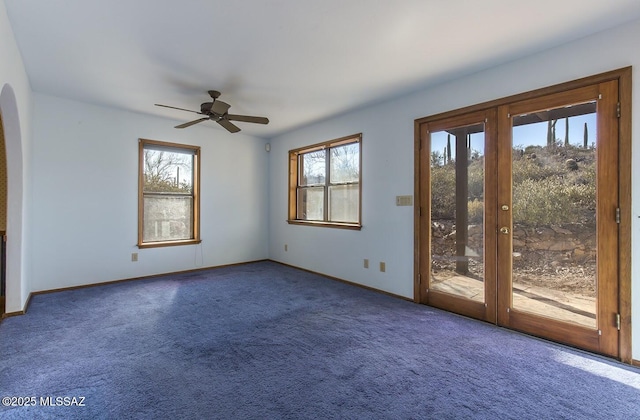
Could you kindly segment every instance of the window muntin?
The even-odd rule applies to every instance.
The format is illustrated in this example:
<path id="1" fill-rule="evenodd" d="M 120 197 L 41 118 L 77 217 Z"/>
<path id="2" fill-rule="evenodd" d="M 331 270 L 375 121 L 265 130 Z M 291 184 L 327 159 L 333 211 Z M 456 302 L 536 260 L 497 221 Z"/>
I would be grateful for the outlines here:
<path id="1" fill-rule="evenodd" d="M 361 207 L 361 134 L 350 136 L 295 150 L 289 152 L 290 162 L 289 223 L 295 223 L 360 229 Z"/>
<path id="2" fill-rule="evenodd" d="M 200 147 L 154 141 L 141 139 L 139 147 L 139 214 L 138 247 L 149 247 L 200 243 L 199 230 L 199 163 Z"/>

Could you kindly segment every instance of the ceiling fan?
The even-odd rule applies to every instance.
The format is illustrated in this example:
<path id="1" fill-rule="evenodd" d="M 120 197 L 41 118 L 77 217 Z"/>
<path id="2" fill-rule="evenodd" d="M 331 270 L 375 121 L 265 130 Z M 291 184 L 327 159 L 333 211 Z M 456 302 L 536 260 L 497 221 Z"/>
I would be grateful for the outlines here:
<path id="1" fill-rule="evenodd" d="M 200 112 L 161 104 L 154 104 L 157 106 L 186 111 L 204 115 L 205 117 L 175 126 L 175 128 L 182 129 L 199 123 L 208 120 L 213 120 L 232 133 L 240 132 L 240 128 L 235 125 L 231 121 L 245 122 L 263 124 L 268 124 L 269 120 L 265 117 L 248 116 L 244 115 L 229 114 L 228 111 L 231 105 L 216 99 L 222 94 L 218 91 L 211 90 L 207 91 L 213 100 L 210 102 L 201 103 Z"/>

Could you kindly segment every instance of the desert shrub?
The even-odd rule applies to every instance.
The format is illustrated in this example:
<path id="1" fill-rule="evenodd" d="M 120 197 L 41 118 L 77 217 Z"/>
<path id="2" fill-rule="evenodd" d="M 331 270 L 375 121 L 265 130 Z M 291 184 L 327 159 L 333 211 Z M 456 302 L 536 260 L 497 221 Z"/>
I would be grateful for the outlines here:
<path id="1" fill-rule="evenodd" d="M 518 159 L 514 159 L 512 167 L 514 184 L 518 184 L 527 179 L 534 180 L 539 180 L 560 174 L 564 171 L 559 165 L 552 162 L 545 162 L 546 159 L 538 157 L 532 159 L 526 156 Z"/>
<path id="2" fill-rule="evenodd" d="M 580 223 L 593 219 L 595 210 L 596 188 L 595 155 L 592 150 L 567 147 L 542 147 L 536 146 L 514 151 L 513 170 L 513 208 L 515 220 L 528 224 L 537 225 Z M 431 177 L 432 217 L 436 218 L 455 219 L 455 196 L 456 192 L 454 164 L 431 167 Z M 482 222 L 484 195 L 484 159 L 480 157 L 470 161 L 468 168 L 468 211 L 470 224 Z M 578 169 L 568 172 L 565 163 L 567 158 L 575 159 Z"/>
<path id="3" fill-rule="evenodd" d="M 455 193 L 456 189 L 455 180 L 455 167 L 452 165 L 446 165 L 444 166 L 431 168 L 431 212 L 433 218 L 455 218 Z"/>
<path id="4" fill-rule="evenodd" d="M 595 202 L 595 186 L 589 185 L 566 184 L 561 177 L 553 177 L 540 180 L 526 179 L 513 187 L 513 206 L 514 220 L 531 225 L 565 224 L 582 222 L 589 217 L 589 209 L 584 205 L 588 202 Z"/>
<path id="5" fill-rule="evenodd" d="M 455 196 L 456 192 L 455 177 L 455 165 L 445 165 L 431 168 L 431 183 L 432 217 L 437 218 L 449 218 L 451 219 L 455 217 Z M 468 197 L 470 202 L 477 201 L 481 207 L 484 194 L 484 168 L 481 162 L 475 162 L 469 167 L 468 192 Z"/>
<path id="6" fill-rule="evenodd" d="M 543 149 L 542 146 L 536 145 L 528 145 L 523 149 L 522 154 L 527 155 L 536 154 L 540 153 Z"/>
<path id="7" fill-rule="evenodd" d="M 595 162 L 585 164 L 582 161 L 579 165 L 579 170 L 568 174 L 567 178 L 568 182 L 576 184 L 589 185 L 593 185 L 595 189 L 596 181 L 596 169 Z"/>
<path id="8" fill-rule="evenodd" d="M 583 208 L 590 210 L 595 210 L 596 200 L 596 193 L 595 184 L 574 184 L 566 186 L 567 199 L 576 205 Z"/>
<path id="9" fill-rule="evenodd" d="M 483 200 L 484 194 L 484 160 L 475 160 L 469 165 L 468 170 L 468 198 L 471 200 Z"/>
<path id="10" fill-rule="evenodd" d="M 484 203 L 481 200 L 473 200 L 468 202 L 468 222 L 471 224 L 481 224 L 483 220 Z"/>

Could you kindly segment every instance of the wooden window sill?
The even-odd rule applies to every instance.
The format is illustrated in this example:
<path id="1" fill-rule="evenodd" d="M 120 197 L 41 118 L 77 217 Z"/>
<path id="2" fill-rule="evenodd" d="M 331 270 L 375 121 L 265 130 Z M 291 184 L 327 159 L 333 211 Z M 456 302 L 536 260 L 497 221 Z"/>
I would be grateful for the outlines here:
<path id="1" fill-rule="evenodd" d="M 352 230 L 361 230 L 362 225 L 358 223 L 332 222 L 318 221 L 312 221 L 291 219 L 286 221 L 290 224 L 320 227 L 334 228 Z"/>

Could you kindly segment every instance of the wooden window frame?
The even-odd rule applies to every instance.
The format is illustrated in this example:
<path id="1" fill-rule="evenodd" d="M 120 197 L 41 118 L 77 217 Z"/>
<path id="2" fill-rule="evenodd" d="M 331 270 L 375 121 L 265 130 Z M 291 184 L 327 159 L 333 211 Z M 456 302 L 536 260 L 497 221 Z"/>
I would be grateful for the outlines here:
<path id="1" fill-rule="evenodd" d="M 154 140 L 144 139 L 140 138 L 139 143 L 138 197 L 138 237 L 137 248 L 148 248 L 187 245 L 198 244 L 201 242 L 200 233 L 200 146 L 195 146 Z M 193 200 L 192 211 L 192 230 L 190 239 L 143 242 L 144 216 L 144 151 L 146 146 L 154 146 L 163 148 L 169 151 L 173 150 L 177 152 L 188 150 L 193 152 L 194 159 L 193 166 L 193 184 L 191 196 Z"/>
<path id="2" fill-rule="evenodd" d="M 351 135 L 295 149 L 289 150 L 289 174 L 288 217 L 287 222 L 291 224 L 324 227 L 358 230 L 362 229 L 362 133 Z M 337 222 L 328 220 L 328 188 L 332 185 L 329 174 L 329 159 L 327 159 L 327 167 L 325 175 L 324 193 L 325 209 L 324 220 L 320 221 L 298 219 L 297 216 L 297 192 L 299 188 L 299 156 L 308 153 L 323 149 L 328 150 L 337 147 L 357 143 L 359 147 L 358 166 L 359 164 L 358 183 L 358 222 Z"/>

